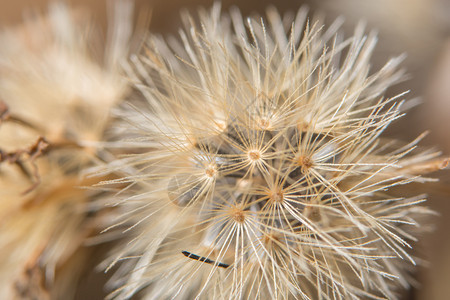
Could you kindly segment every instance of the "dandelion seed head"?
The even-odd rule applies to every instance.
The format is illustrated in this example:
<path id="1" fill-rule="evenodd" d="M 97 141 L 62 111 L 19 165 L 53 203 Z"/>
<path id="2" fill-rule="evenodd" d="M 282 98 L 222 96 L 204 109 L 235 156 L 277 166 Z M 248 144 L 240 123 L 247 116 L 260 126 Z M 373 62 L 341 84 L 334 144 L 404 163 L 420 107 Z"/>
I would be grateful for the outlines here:
<path id="1" fill-rule="evenodd" d="M 136 236 L 116 257 L 137 257 L 122 264 L 120 278 L 111 281 L 118 289 L 110 295 L 125 300 L 138 292 L 150 298 L 250 299 L 264 297 L 274 299 L 397 298 L 398 286 L 408 287 L 407 265 L 415 261 L 408 248 L 416 233 L 421 231 L 414 220 L 430 212 L 421 205 L 424 196 L 397 197 L 389 194 L 391 188 L 427 179 L 415 176 L 429 172 L 424 165 L 440 159 L 438 152 L 416 149 L 419 140 L 406 144 L 388 142 L 381 135 L 386 127 L 401 116 L 400 101 L 405 94 L 384 98 L 385 89 L 403 79 L 403 71 L 398 69 L 400 59 L 394 58 L 378 71 L 370 69 L 370 57 L 377 38 L 358 25 L 352 37 L 344 40 L 338 32 L 338 22 L 328 29 L 308 17 L 304 7 L 294 15 L 281 16 L 273 9 L 268 9 L 267 18 L 248 18 L 246 23 L 237 9 L 224 15 L 217 4 L 211 10 L 200 10 L 198 24 L 191 15 L 184 15 L 185 29 L 180 31 L 179 38 L 166 40 L 156 36 L 150 37 L 142 54 L 127 65 L 128 74 L 141 96 L 132 100 L 135 107 L 125 106 L 117 113 L 127 122 L 127 134 L 137 137 L 127 147 L 137 146 L 138 150 L 115 165 L 132 184 L 122 193 L 118 207 L 123 211 L 123 224 L 129 225 Z M 183 251 L 201 257 L 203 261 L 186 258 Z M 205 259 L 230 266 L 221 268 Z M 414 170 L 404 166 L 409 164 L 417 166 Z"/>

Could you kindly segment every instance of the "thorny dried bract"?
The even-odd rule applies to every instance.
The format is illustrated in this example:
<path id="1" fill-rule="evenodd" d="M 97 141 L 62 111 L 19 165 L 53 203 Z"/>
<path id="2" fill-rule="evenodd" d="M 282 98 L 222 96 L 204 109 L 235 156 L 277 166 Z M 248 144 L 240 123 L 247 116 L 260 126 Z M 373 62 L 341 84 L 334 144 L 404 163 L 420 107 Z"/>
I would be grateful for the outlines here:
<path id="1" fill-rule="evenodd" d="M 139 292 L 146 299 L 258 299 L 309 299 L 396 298 L 399 286 L 408 287 L 410 281 L 406 268 L 415 261 L 409 252 L 410 244 L 423 229 L 415 220 L 431 212 L 421 204 L 425 196 L 401 197 L 390 192 L 392 187 L 431 180 L 417 175 L 437 170 L 446 164 L 437 151 L 417 150 L 416 145 L 423 136 L 408 144 L 381 139 L 380 135 L 388 125 L 402 115 L 400 108 L 404 94 L 391 98 L 382 97 L 387 88 L 402 79 L 403 72 L 397 68 L 402 58 L 393 58 L 379 71 L 370 70 L 370 57 L 376 42 L 374 34 L 366 35 L 361 25 L 356 28 L 352 37 L 344 40 L 338 32 L 340 19 L 325 29 L 320 22 L 309 21 L 304 7 L 295 14 L 281 16 L 273 9 L 267 10 L 267 19 L 249 18 L 245 22 L 236 8 L 228 15 L 221 12 L 218 4 L 209 11 L 201 10 L 199 25 L 188 15 L 184 15 L 185 30 L 180 32 L 180 40 L 150 37 L 141 56 L 132 58 L 126 69 L 141 97 L 122 109 L 124 140 L 117 142 L 117 146 L 134 147 L 133 154 L 111 164 L 109 169 L 123 172 L 123 178 L 109 183 L 129 183 L 116 202 L 123 211 L 122 219 L 111 226 L 131 225 L 126 232 L 132 236 L 128 245 L 117 248 L 117 258 L 112 265 L 123 259 L 113 281 L 118 288 L 111 296 L 124 300 Z M 230 265 L 226 269 L 184 257 L 180 252 L 187 251 L 201 258 Z"/>

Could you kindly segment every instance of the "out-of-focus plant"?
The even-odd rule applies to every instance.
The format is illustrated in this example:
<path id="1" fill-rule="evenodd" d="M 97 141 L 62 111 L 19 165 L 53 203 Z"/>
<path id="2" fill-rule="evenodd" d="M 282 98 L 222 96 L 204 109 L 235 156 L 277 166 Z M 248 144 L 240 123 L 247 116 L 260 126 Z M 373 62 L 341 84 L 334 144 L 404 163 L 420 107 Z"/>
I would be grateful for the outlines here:
<path id="1" fill-rule="evenodd" d="M 64 4 L 52 4 L 45 16 L 37 15 L 28 19 L 19 27 L 3 31 L 0 35 L 0 115 L 0 299 L 70 299 L 75 290 L 78 277 L 84 266 L 88 252 L 83 244 L 88 237 L 99 231 L 101 215 L 96 207 L 91 204 L 97 193 L 79 188 L 96 182 L 81 175 L 84 169 L 106 159 L 102 144 L 110 119 L 110 110 L 123 100 L 127 86 L 126 79 L 121 75 L 119 64 L 127 56 L 132 28 L 131 20 L 133 7 L 131 2 L 116 1 L 107 40 L 103 39 L 86 14 L 71 9 Z"/>

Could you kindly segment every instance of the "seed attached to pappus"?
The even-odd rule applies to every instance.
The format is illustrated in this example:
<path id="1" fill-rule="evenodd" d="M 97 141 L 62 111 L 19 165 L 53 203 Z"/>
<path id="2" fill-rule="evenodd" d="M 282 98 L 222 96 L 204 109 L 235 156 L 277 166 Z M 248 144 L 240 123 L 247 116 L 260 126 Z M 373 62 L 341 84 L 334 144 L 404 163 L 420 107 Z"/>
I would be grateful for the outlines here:
<path id="1" fill-rule="evenodd" d="M 187 251 L 182 251 L 182 254 L 187 257 L 202 262 L 209 264 L 215 265 L 219 267 L 226 268 L 230 267 L 229 266 L 228 264 L 218 262 L 218 263 L 212 260 L 205 257 L 199 256 L 195 254 L 191 253 Z"/>

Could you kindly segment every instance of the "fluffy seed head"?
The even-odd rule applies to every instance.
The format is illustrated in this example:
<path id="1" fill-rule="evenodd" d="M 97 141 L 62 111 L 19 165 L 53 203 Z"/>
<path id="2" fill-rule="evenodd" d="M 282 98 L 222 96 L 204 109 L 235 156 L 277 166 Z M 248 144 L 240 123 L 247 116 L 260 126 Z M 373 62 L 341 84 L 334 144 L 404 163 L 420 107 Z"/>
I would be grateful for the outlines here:
<path id="1" fill-rule="evenodd" d="M 185 30 L 180 31 L 180 39 L 165 40 L 156 36 L 150 37 L 141 56 L 132 58 L 127 70 L 141 96 L 121 111 L 127 134 L 137 138 L 129 144 L 134 154 L 111 166 L 126 174 L 118 183 L 132 183 L 123 193 L 118 206 L 123 210 L 122 224 L 130 224 L 134 237 L 120 252 L 112 265 L 120 259 L 124 260 L 114 283 L 120 288 L 111 295 L 126 299 L 139 291 L 149 299 L 258 299 L 309 299 L 396 298 L 397 286 L 408 287 L 406 264 L 415 262 L 407 250 L 415 232 L 421 230 L 414 218 L 429 211 L 419 205 L 424 198 L 391 194 L 392 187 L 425 180 L 414 175 L 426 172 L 425 166 L 440 154 L 430 151 L 416 151 L 418 139 L 407 145 L 382 139 L 380 135 L 387 126 L 401 115 L 399 99 L 404 95 L 386 99 L 382 96 L 387 88 L 402 78 L 402 72 L 396 70 L 401 58 L 393 58 L 379 71 L 371 70 L 369 61 L 376 39 L 373 34 L 366 35 L 360 25 L 348 40 L 338 34 L 339 20 L 326 29 L 318 22 L 308 20 L 306 9 L 301 9 L 294 15 L 281 16 L 273 9 L 268 10 L 266 19 L 250 18 L 244 21 L 237 9 L 223 16 L 217 4 L 209 11 L 201 10 L 199 25 L 188 15 L 184 16 Z M 419 172 L 412 174 L 411 165 L 418 166 Z M 196 255 L 188 257 L 182 253 L 192 253 Z"/>

